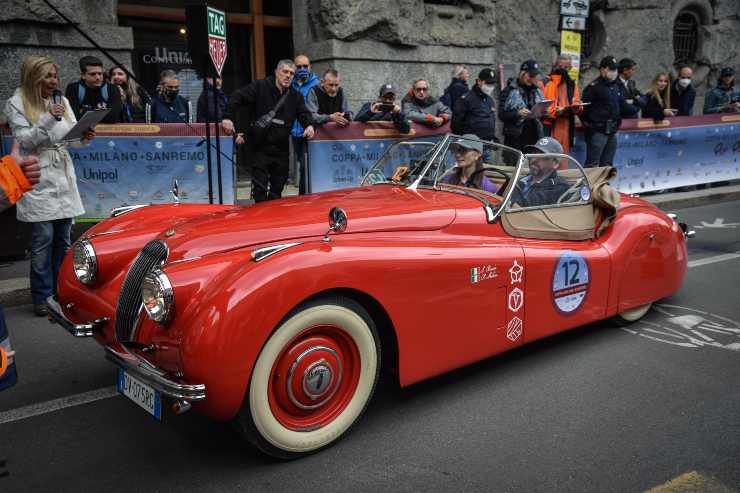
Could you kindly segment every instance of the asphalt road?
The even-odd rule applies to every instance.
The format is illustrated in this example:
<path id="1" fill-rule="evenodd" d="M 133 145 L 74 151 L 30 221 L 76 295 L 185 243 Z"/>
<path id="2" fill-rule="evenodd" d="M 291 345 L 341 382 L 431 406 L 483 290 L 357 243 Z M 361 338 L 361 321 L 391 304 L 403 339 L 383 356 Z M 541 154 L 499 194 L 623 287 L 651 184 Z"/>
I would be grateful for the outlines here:
<path id="1" fill-rule="evenodd" d="M 192 412 L 159 424 L 133 403 L 114 393 L 115 372 L 92 340 L 76 340 L 45 320 L 32 317 L 28 306 L 6 309 L 6 316 L 18 357 L 19 385 L 0 394 L 0 464 L 0 476 L 0 491 L 379 491 L 594 492 L 685 491 L 740 492 L 740 307 L 736 293 L 740 262 L 740 201 L 677 211 L 698 233 L 690 243 L 690 267 L 684 287 L 640 322 L 625 329 L 607 321 L 576 329 L 403 390 L 384 383 L 361 421 L 345 439 L 322 453 L 289 463 L 269 459 L 239 440 L 227 424 L 212 423 Z"/>

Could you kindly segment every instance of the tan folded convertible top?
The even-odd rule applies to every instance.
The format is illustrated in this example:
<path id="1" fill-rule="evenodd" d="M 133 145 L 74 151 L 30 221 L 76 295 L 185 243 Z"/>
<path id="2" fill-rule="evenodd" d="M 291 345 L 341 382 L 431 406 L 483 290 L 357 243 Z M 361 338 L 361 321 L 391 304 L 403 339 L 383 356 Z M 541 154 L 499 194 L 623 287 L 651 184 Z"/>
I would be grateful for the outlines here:
<path id="1" fill-rule="evenodd" d="M 607 183 L 616 176 L 616 170 L 612 167 L 584 168 L 584 170 L 592 192 L 592 201 L 587 203 L 518 210 L 511 208 L 502 214 L 502 226 L 511 235 L 517 237 L 541 239 L 585 240 L 599 237 L 613 221 L 616 215 L 620 200 L 620 194 Z M 566 170 L 560 172 L 561 176 L 575 182 L 581 175 L 579 170 Z"/>

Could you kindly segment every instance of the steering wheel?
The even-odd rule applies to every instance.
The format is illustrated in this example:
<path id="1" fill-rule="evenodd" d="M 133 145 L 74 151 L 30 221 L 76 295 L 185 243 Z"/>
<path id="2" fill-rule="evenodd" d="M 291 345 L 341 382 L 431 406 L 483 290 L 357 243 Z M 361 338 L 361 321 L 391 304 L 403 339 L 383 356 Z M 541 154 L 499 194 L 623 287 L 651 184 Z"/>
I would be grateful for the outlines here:
<path id="1" fill-rule="evenodd" d="M 561 195 L 556 202 L 556 204 L 560 204 L 567 199 L 569 200 L 574 193 L 583 183 L 585 177 L 582 177 L 578 180 Z"/>

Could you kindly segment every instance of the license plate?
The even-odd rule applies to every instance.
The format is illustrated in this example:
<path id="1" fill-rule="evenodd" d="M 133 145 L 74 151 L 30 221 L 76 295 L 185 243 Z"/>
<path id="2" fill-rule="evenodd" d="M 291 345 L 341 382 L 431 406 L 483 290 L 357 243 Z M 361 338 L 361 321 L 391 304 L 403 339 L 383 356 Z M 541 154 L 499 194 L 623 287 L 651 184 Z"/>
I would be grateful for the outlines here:
<path id="1" fill-rule="evenodd" d="M 129 374 L 124 369 L 119 369 L 117 386 L 118 392 L 130 399 L 144 409 L 156 419 L 161 420 L 161 393 Z"/>

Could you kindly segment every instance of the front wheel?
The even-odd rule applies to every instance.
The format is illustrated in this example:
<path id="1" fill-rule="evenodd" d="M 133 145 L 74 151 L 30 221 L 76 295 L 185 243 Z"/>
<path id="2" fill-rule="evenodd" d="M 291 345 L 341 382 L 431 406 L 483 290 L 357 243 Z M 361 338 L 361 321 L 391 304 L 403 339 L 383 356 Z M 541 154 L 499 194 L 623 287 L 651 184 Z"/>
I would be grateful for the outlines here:
<path id="1" fill-rule="evenodd" d="M 251 442 L 265 453 L 281 459 L 291 459 L 315 452 L 337 441 L 360 417 L 371 398 L 379 375 L 380 348 L 375 324 L 362 306 L 352 300 L 341 297 L 328 297 L 305 303 L 293 310 L 279 326 L 264 345 L 253 369 L 247 397 L 237 418 L 237 424 Z"/>
<path id="2" fill-rule="evenodd" d="M 648 312 L 652 306 L 652 303 L 648 303 L 643 305 L 630 309 L 624 311 L 616 315 L 614 319 L 618 324 L 623 326 L 628 325 L 637 321 L 644 317 Z"/>

